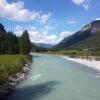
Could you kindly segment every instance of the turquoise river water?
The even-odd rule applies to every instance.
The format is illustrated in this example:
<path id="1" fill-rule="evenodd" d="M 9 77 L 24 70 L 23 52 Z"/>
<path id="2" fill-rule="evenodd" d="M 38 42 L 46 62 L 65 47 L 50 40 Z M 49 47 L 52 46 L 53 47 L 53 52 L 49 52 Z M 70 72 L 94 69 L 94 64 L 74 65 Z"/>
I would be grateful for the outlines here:
<path id="1" fill-rule="evenodd" d="M 29 73 L 27 77 L 27 79 L 17 86 L 16 90 L 8 97 L 8 100 L 100 100 L 100 73 L 95 71 L 91 69 L 86 66 L 64 59 L 59 56 L 54 55 L 42 54 L 34 54 L 33 58 L 33 62 Z"/>

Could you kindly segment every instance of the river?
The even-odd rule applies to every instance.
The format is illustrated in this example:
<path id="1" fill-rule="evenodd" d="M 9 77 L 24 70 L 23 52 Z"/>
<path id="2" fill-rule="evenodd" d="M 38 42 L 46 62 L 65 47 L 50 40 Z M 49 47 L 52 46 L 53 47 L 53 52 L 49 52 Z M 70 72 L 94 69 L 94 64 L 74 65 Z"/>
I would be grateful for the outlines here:
<path id="1" fill-rule="evenodd" d="M 9 96 L 7 100 L 100 100 L 100 73 L 93 70 L 83 65 L 67 60 L 64 59 L 59 56 L 46 54 L 34 54 L 33 58 L 33 62 L 29 73 L 26 80 L 19 84 L 14 92 Z"/>

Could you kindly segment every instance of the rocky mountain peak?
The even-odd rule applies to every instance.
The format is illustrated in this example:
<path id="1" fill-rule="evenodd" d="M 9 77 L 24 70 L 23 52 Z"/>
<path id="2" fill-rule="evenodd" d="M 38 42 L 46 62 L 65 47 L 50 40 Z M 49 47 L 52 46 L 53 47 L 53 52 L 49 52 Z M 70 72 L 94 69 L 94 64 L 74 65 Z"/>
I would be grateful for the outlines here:
<path id="1" fill-rule="evenodd" d="M 89 24 L 83 26 L 81 30 L 82 31 L 84 31 L 89 30 L 93 33 L 97 31 L 100 31 L 100 20 L 96 20 L 94 21 Z"/>
<path id="2" fill-rule="evenodd" d="M 85 31 L 91 28 L 91 24 L 86 24 L 88 25 L 84 25 L 81 30 L 81 31 Z"/>

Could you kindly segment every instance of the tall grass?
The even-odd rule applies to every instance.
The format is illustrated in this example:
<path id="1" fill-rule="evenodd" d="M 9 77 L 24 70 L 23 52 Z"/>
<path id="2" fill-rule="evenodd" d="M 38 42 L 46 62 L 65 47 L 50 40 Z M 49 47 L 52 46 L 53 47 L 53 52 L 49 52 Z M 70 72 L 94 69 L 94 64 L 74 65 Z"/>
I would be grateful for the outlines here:
<path id="1" fill-rule="evenodd" d="M 0 85 L 2 85 L 7 82 L 8 79 L 10 75 L 12 75 L 21 70 L 24 65 L 27 60 L 28 62 L 28 59 L 26 55 L 0 55 Z"/>

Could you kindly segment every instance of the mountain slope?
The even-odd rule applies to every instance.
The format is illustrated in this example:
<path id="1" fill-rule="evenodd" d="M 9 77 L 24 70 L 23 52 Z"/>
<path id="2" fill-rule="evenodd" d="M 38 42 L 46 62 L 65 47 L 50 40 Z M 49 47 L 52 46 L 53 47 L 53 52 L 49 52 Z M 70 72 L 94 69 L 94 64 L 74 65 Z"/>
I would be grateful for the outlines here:
<path id="1" fill-rule="evenodd" d="M 76 49 L 81 49 L 88 48 L 95 49 L 99 49 L 100 51 L 100 32 L 96 32 L 96 33 L 89 37 L 81 41 L 70 46 L 67 48 Z"/>
<path id="2" fill-rule="evenodd" d="M 64 39 L 58 44 L 53 47 L 57 49 L 62 49 L 69 48 L 76 49 L 91 48 L 95 48 L 99 47 L 100 41 L 100 20 L 98 20 L 91 22 L 91 23 L 84 26 L 81 30 L 70 36 L 65 38 L 66 39 Z"/>
<path id="3" fill-rule="evenodd" d="M 52 47 L 52 45 L 51 44 L 39 43 L 35 43 L 38 47 L 43 48 L 48 48 L 48 49 Z"/>

